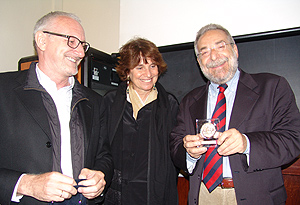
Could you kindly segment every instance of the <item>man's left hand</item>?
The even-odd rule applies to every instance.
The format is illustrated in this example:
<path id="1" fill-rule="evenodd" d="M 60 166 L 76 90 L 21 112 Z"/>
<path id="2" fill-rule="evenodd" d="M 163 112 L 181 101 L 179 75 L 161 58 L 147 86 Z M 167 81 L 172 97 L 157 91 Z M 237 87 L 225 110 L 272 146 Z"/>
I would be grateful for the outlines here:
<path id="1" fill-rule="evenodd" d="M 80 175 L 79 174 L 79 179 L 86 179 L 84 180 L 80 181 L 78 185 L 82 185 L 86 187 L 80 187 L 78 188 L 78 192 L 83 194 L 87 199 L 92 199 L 99 196 L 103 191 L 105 187 L 106 183 L 105 179 L 104 178 L 104 173 L 100 171 L 92 170 L 86 168 L 82 169 Z"/>
<path id="2" fill-rule="evenodd" d="M 237 130 L 233 128 L 228 130 L 227 130 L 222 133 L 217 133 L 216 135 L 217 139 L 218 137 L 217 144 L 221 146 L 218 149 L 218 153 L 221 155 L 226 156 L 231 155 L 237 153 L 244 153 L 247 147 L 247 141 L 244 135 L 242 134 Z"/>

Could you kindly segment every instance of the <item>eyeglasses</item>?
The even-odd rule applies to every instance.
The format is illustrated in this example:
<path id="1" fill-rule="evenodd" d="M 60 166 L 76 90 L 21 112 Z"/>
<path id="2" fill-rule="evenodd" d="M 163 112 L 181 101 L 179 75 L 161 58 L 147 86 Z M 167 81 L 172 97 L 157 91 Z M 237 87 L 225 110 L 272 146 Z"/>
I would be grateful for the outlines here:
<path id="1" fill-rule="evenodd" d="M 67 45 L 72 48 L 75 49 L 81 44 L 84 50 L 84 52 L 87 52 L 90 46 L 90 44 L 89 43 L 84 41 L 80 41 L 77 37 L 73 36 L 66 35 L 62 34 L 55 33 L 47 31 L 43 31 L 43 33 L 45 33 L 58 36 L 63 37 L 68 39 Z"/>
<path id="2" fill-rule="evenodd" d="M 211 50 L 214 50 L 218 52 L 221 52 L 225 50 L 227 45 L 232 45 L 235 43 L 227 43 L 223 41 L 218 43 L 213 47 L 211 48 L 202 48 L 197 56 L 197 58 L 201 58 L 209 56 L 211 54 Z"/>

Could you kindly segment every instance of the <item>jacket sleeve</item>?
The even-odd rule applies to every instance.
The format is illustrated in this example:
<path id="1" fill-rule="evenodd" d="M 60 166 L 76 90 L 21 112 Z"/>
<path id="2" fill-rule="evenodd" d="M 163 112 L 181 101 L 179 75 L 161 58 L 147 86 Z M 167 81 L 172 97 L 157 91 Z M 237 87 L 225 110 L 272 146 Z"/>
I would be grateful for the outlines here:
<path id="1" fill-rule="evenodd" d="M 273 89 L 269 92 L 268 101 L 270 103 L 258 103 L 256 107 L 261 106 L 261 117 L 256 119 L 256 124 L 259 123 L 264 126 L 255 130 L 251 130 L 251 121 L 248 121 L 246 127 L 248 126 L 249 131 L 245 133 L 248 137 L 250 141 L 250 162 L 248 172 L 252 172 L 279 167 L 290 162 L 300 154 L 300 115 L 296 103 L 294 95 L 287 81 L 283 77 L 279 77 L 276 81 L 271 84 Z M 266 123 L 267 120 L 271 123 Z M 266 84 L 265 87 L 270 85 Z"/>
<path id="2" fill-rule="evenodd" d="M 94 118 L 93 131 L 92 135 L 93 135 L 95 141 L 91 142 L 97 144 L 96 149 L 96 153 L 94 158 L 94 162 L 92 162 L 93 166 L 92 165 L 91 169 L 98 170 L 104 173 L 105 175 L 106 186 L 103 192 L 100 196 L 95 199 L 95 202 L 99 202 L 103 200 L 105 194 L 111 182 L 111 181 L 113 174 L 113 164 L 110 146 L 109 143 L 107 132 L 107 116 L 106 107 L 105 109 L 103 98 L 101 97 L 99 102 L 98 103 L 99 109 L 95 109 Z"/>
<path id="3" fill-rule="evenodd" d="M 188 134 L 192 134 L 189 130 L 189 124 L 194 124 L 192 123 L 191 122 L 188 107 L 188 99 L 187 101 L 186 98 L 180 103 L 179 109 L 176 120 L 176 125 L 172 131 L 170 135 L 170 151 L 172 160 L 176 167 L 187 172 L 186 159 L 186 150 L 183 146 L 183 138 Z"/>
<path id="4" fill-rule="evenodd" d="M 2 168 L 0 170 L 0 186 L 2 187 L 1 189 L 0 200 L 0 204 L 10 204 L 13 191 L 18 180 L 22 173 L 20 172 L 15 171 Z"/>

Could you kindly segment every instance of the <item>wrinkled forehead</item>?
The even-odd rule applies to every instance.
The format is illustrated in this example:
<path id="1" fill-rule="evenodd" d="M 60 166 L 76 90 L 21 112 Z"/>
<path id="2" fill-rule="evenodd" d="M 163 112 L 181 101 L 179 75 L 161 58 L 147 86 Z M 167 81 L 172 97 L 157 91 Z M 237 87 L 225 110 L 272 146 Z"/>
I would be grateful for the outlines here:
<path id="1" fill-rule="evenodd" d="M 214 45 L 215 45 L 221 42 L 225 42 L 228 43 L 228 38 L 225 32 L 221 30 L 210 30 L 206 32 L 199 38 L 197 45 L 199 50 L 202 48 L 207 47 Z"/>

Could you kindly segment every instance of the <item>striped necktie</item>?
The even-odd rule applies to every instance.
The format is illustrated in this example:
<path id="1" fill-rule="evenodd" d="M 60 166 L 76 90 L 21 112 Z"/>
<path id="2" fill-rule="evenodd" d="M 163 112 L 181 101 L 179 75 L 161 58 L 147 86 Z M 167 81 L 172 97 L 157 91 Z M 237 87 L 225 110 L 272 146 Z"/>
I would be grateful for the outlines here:
<path id="1" fill-rule="evenodd" d="M 222 182 L 223 178 L 223 160 L 222 156 L 219 155 L 217 151 L 218 146 L 210 146 L 207 151 L 206 155 L 205 156 L 204 166 L 203 177 L 203 181 L 210 193 L 212 191 Z M 227 87 L 227 84 L 223 84 L 218 87 L 219 88 L 219 92 L 216 105 L 212 118 L 219 118 L 220 122 L 219 123 L 219 130 L 217 131 L 221 132 L 225 131 L 226 117 L 226 101 L 225 97 L 224 92 Z"/>

